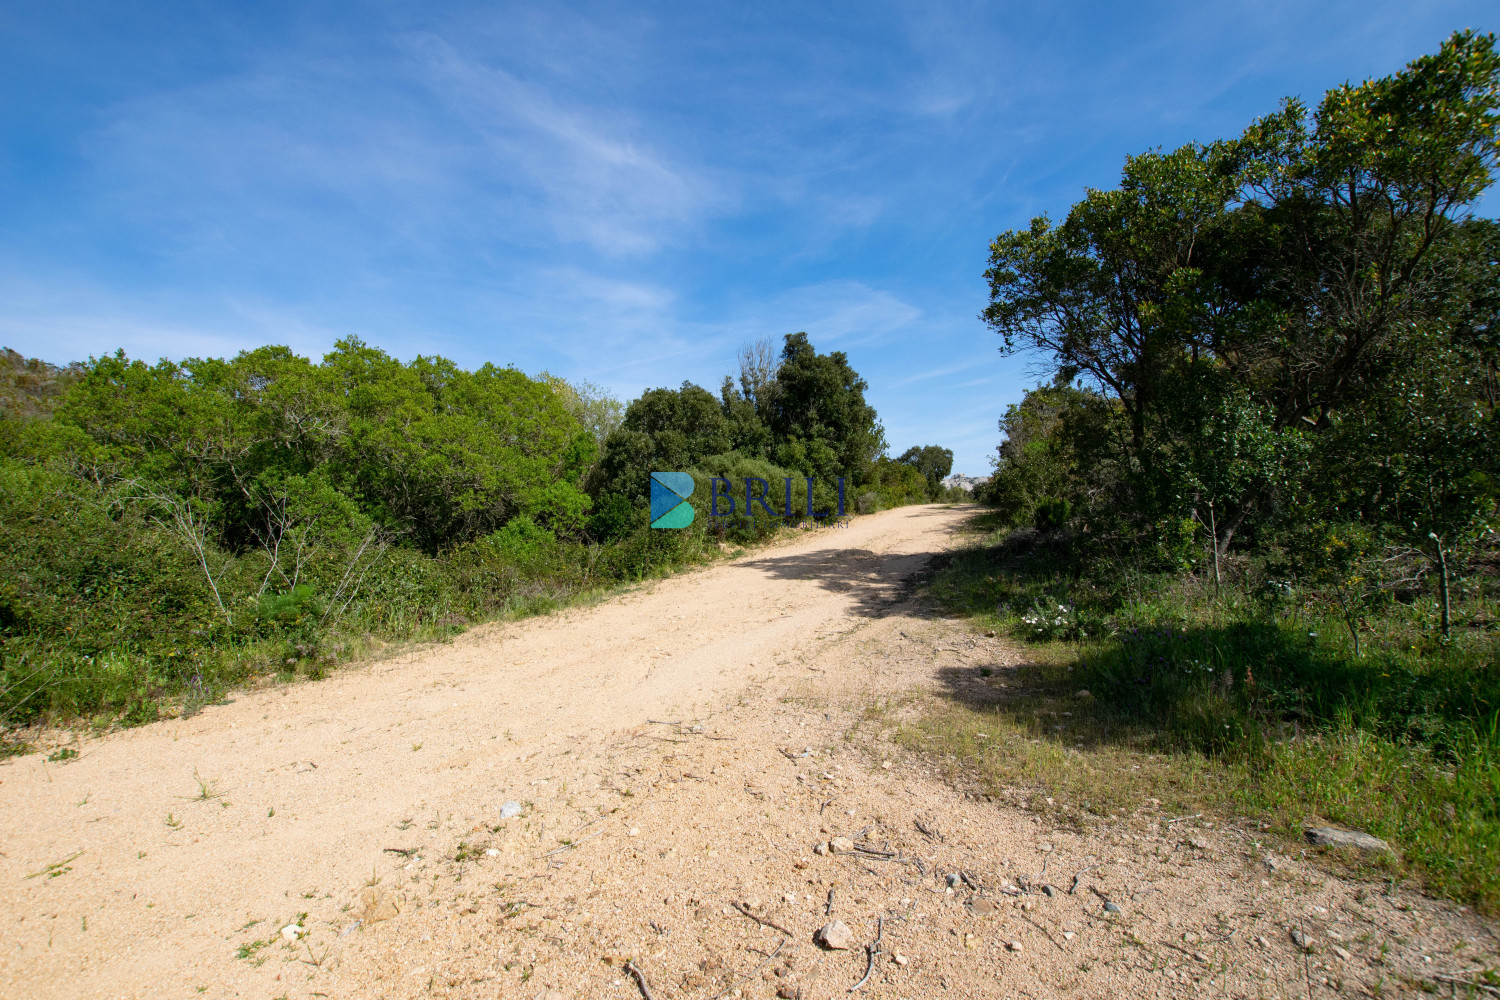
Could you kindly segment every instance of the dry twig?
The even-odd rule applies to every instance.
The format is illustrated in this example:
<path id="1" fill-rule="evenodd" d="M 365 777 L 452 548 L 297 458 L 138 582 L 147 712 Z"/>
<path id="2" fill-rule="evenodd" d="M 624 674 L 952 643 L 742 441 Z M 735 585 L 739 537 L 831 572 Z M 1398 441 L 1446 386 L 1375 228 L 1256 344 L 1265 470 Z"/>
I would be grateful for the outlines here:
<path id="1" fill-rule="evenodd" d="M 641 969 L 634 964 L 633 960 L 627 960 L 624 966 L 624 971 L 633 975 L 645 1000 L 654 1000 L 646 981 L 644 974 Z"/>
<path id="2" fill-rule="evenodd" d="M 731 906 L 743 915 L 763 926 L 774 929 L 786 935 L 790 938 L 795 936 L 792 931 L 772 921 L 768 920 L 756 915 L 743 905 L 737 902 L 731 902 Z"/>
<path id="3" fill-rule="evenodd" d="M 849 989 L 850 993 L 857 991 L 867 983 L 873 973 L 875 957 L 881 953 L 880 947 L 883 936 L 883 917 L 877 917 L 877 937 L 873 943 L 866 946 L 867 956 L 867 969 L 861 980 Z"/>

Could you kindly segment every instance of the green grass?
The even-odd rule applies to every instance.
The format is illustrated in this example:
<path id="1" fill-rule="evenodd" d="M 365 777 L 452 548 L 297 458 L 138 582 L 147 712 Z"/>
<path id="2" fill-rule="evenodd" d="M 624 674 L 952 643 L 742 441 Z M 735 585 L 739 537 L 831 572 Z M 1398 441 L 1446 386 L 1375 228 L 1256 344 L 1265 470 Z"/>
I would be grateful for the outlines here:
<path id="1" fill-rule="evenodd" d="M 1397 847 L 1399 861 L 1362 860 L 1356 866 L 1385 876 L 1414 877 L 1435 893 L 1500 912 L 1500 664 L 1492 604 L 1469 590 L 1451 642 L 1440 642 L 1431 601 L 1392 603 L 1361 621 L 1363 655 L 1357 658 L 1336 606 L 1316 592 L 1258 581 L 1255 565 L 1238 564 L 1234 584 L 1215 597 L 1212 584 L 1191 576 L 1151 575 L 1082 558 L 1062 544 L 988 529 L 936 567 L 929 591 L 948 608 L 966 613 L 977 628 L 1000 631 L 1030 644 L 1035 660 L 1021 669 L 954 679 L 951 699 L 901 735 L 909 744 L 933 751 L 989 786 L 1065 816 L 1131 811 L 1154 798 L 1162 809 L 1253 816 L 1294 838 L 1312 820 L 1369 830 Z"/>

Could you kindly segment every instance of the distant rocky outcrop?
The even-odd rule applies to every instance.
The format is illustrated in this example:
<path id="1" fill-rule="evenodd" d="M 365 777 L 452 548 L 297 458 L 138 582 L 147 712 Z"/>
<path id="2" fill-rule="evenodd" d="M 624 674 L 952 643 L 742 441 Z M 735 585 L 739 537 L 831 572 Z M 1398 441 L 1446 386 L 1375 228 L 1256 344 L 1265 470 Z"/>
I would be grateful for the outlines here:
<path id="1" fill-rule="evenodd" d="M 975 487 L 987 481 L 988 477 L 974 477 L 961 474 L 953 474 L 942 480 L 943 485 L 948 488 L 958 488 L 971 493 Z"/>

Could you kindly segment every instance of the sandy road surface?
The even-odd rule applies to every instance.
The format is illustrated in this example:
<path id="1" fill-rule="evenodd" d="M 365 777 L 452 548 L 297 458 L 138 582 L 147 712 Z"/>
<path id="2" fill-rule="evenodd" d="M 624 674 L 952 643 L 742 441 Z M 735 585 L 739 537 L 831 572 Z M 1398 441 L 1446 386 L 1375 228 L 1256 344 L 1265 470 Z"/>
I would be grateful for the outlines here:
<path id="1" fill-rule="evenodd" d="M 913 508 L 857 520 L 850 528 L 824 530 L 749 558 L 664 582 L 599 606 L 505 627 L 479 628 L 448 646 L 341 672 L 322 682 L 242 694 L 189 720 L 156 724 L 87 743 L 80 758 L 59 767 L 34 754 L 0 766 L 0 992 L 7 996 L 192 995 L 198 985 L 233 981 L 244 972 L 224 940 L 255 914 L 336 911 L 322 895 L 361 886 L 399 821 L 450 811 L 471 814 L 528 792 L 526 759 L 578 736 L 592 740 L 650 717 L 674 718 L 716 710 L 751 683 L 769 683 L 805 668 L 778 664 L 799 640 L 895 594 L 898 581 L 944 542 L 958 515 L 943 509 Z M 65 876 L 24 877 L 81 850 Z M 199 801 L 198 775 L 222 797 Z"/>
<path id="2" fill-rule="evenodd" d="M 190 720 L 167 722 L 84 743 L 78 760 L 51 765 L 39 753 L 0 765 L 0 997 L 639 997 L 643 992 L 625 962 L 642 971 L 655 999 L 843 997 L 869 971 L 858 995 L 889 998 L 1053 996 L 1310 997 L 1395 994 L 1497 963 L 1491 927 L 1445 904 L 1334 879 L 1292 845 L 1266 841 L 1254 823 L 1168 822 L 1146 803 L 1132 817 L 1064 830 L 1027 809 L 1025 788 L 996 802 L 952 788 L 923 760 L 891 745 L 889 723 L 943 696 L 984 700 L 1019 652 L 931 613 L 907 585 L 930 554 L 948 546 L 961 511 L 908 507 L 807 536 L 583 610 L 471 632 L 452 644 L 343 671 L 326 681 L 245 693 Z M 846 951 L 815 947 L 812 932 L 833 918 L 845 922 L 855 939 Z M 525 803 L 521 816 L 500 818 L 505 800 Z"/>

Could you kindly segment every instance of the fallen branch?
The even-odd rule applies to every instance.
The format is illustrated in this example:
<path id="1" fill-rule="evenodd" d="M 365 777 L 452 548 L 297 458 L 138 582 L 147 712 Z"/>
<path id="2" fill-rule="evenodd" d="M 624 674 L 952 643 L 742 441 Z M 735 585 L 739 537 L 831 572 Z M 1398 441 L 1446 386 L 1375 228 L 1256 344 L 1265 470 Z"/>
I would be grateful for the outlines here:
<path id="1" fill-rule="evenodd" d="M 641 969 L 634 964 L 633 960 L 627 960 L 624 966 L 624 971 L 633 975 L 645 1000 L 654 1000 L 646 981 L 644 974 Z"/>
<path id="2" fill-rule="evenodd" d="M 1493 994 L 1500 995 L 1500 988 L 1482 983 L 1475 980 L 1452 976 L 1437 974 L 1432 979 L 1452 984 L 1465 986 L 1469 988 L 1482 990 Z"/>
<path id="3" fill-rule="evenodd" d="M 790 938 L 795 936 L 792 931 L 774 922 L 758 916 L 738 902 L 731 902 L 731 906 L 743 915 L 761 925 L 778 931 Z"/>
<path id="4" fill-rule="evenodd" d="M 1082 875 L 1098 868 L 1098 864 L 1084 868 L 1073 876 L 1072 883 L 1067 891 L 1069 895 L 1073 895 L 1079 884 Z"/>
<path id="5" fill-rule="evenodd" d="M 866 946 L 867 956 L 867 969 L 860 981 L 850 988 L 848 992 L 852 993 L 863 987 L 872 976 L 875 962 L 875 957 L 881 953 L 880 947 L 883 936 L 883 917 L 877 917 L 877 937 L 872 944 Z"/>

